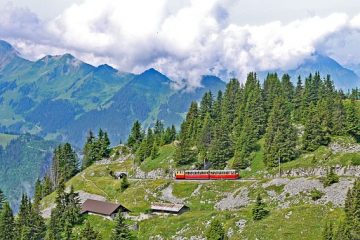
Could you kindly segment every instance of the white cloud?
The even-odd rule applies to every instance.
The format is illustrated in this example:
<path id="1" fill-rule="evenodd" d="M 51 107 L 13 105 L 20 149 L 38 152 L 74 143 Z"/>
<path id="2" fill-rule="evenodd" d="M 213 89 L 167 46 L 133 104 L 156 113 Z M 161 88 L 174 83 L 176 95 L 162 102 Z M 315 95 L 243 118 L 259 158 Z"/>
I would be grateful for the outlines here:
<path id="1" fill-rule="evenodd" d="M 344 32 L 352 36 L 351 41 L 360 37 L 357 33 L 360 28 L 360 15 L 353 17 L 343 13 L 334 13 L 325 17 L 314 16 L 285 23 L 275 21 L 260 25 L 241 25 L 231 22 L 234 3 L 230 1 L 208 0 L 185 0 L 175 5 L 165 0 L 146 1 L 142 0 L 124 1 L 104 0 L 100 3 L 90 0 L 85 0 L 68 8 L 61 14 L 48 22 L 41 22 L 30 10 L 14 8 L 5 10 L 5 15 L 0 9 L 0 37 L 13 39 L 25 54 L 37 57 L 42 54 L 57 53 L 64 51 L 69 51 L 84 60 L 99 64 L 105 61 L 124 71 L 140 72 L 150 67 L 154 67 L 170 77 L 181 85 L 185 82 L 190 87 L 200 86 L 200 76 L 204 74 L 220 75 L 225 70 L 243 80 L 247 71 L 277 69 L 275 68 L 289 69 L 298 65 L 307 57 L 316 51 L 321 51 L 336 56 L 336 48 L 345 48 L 341 41 Z M 25 24 L 27 31 L 19 31 Z M 26 50 L 30 45 L 32 50 Z"/>

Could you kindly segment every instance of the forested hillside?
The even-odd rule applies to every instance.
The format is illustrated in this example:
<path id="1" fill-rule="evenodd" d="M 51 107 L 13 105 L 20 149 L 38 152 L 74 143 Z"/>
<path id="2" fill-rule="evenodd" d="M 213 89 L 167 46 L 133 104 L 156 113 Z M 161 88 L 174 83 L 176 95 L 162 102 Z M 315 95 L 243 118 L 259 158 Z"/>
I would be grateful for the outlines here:
<path id="1" fill-rule="evenodd" d="M 288 74 L 283 75 L 280 80 L 277 74 L 268 74 L 262 86 L 254 73 L 250 73 L 245 84 L 241 86 L 235 78 L 229 82 L 224 93 L 219 92 L 216 97 L 210 92 L 204 95 L 199 106 L 195 101 L 191 105 L 185 120 L 182 124 L 179 136 L 179 142 L 174 157 L 178 165 L 194 164 L 201 166 L 204 162 L 210 164 L 211 168 L 220 169 L 227 167 L 238 169 L 244 169 L 250 166 L 255 157 L 255 153 L 260 149 L 259 140 L 263 139 L 263 161 L 268 168 L 276 167 L 280 163 L 292 161 L 303 153 L 316 151 L 320 146 L 326 146 L 330 143 L 331 137 L 340 136 L 349 136 L 360 142 L 360 114 L 358 104 L 360 97 L 357 88 L 346 95 L 340 90 L 336 90 L 330 76 L 323 78 L 317 73 L 309 76 L 303 81 L 299 78 L 295 87 L 291 82 Z"/>
<path id="2" fill-rule="evenodd" d="M 39 137 L 28 135 L 24 135 L 16 136 L 12 135 L 13 139 L 6 144 L 6 146 L 0 146 L 0 189 L 3 190 L 14 209 L 18 208 L 20 198 L 22 193 L 26 193 L 32 195 L 34 191 L 34 183 L 38 177 L 43 177 L 48 172 L 51 161 L 53 148 L 56 146 L 56 142 L 46 141 Z M 4 137 L 0 135 L 0 139 L 4 139 Z"/>

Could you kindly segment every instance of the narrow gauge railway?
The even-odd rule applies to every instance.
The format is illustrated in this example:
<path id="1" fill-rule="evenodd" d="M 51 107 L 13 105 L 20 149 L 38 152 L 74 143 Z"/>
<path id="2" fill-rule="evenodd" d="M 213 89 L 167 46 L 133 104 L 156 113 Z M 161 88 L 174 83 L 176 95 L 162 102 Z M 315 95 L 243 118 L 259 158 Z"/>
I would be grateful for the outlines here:
<path id="1" fill-rule="evenodd" d="M 223 179 L 234 180 L 239 179 L 240 175 L 239 175 L 238 171 L 234 170 L 183 170 L 179 170 L 175 172 L 175 179 L 180 180 L 206 180 L 211 179 L 209 180 Z"/>

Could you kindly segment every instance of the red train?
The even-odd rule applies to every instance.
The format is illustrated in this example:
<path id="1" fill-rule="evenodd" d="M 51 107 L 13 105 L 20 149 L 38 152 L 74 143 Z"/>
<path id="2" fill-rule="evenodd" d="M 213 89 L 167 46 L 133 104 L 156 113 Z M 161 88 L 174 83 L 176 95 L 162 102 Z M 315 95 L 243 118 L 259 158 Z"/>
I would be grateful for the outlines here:
<path id="1" fill-rule="evenodd" d="M 180 170 L 175 172 L 175 179 L 184 179 L 193 180 L 198 179 L 196 180 L 207 179 L 228 179 L 232 180 L 237 179 L 240 177 L 238 172 L 235 170 L 188 170 L 182 171 Z"/>

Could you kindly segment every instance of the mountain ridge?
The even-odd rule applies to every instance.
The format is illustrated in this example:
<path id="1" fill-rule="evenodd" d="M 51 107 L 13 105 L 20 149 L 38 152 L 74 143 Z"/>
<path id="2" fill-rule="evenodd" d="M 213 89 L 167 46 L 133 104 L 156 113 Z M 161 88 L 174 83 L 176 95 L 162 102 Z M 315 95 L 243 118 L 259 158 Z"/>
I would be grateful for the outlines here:
<path id="1" fill-rule="evenodd" d="M 0 122 L 1 129 L 18 133 L 29 132 L 43 137 L 60 141 L 65 140 L 80 146 L 89 128 L 97 131 L 99 125 L 107 130 L 115 122 L 123 130 L 114 133 L 110 137 L 113 142 L 125 140 L 132 122 L 137 119 L 149 124 L 158 118 L 160 106 L 166 104 L 171 96 L 178 92 L 172 86 L 172 80 L 152 67 L 139 74 L 123 72 L 106 64 L 95 66 L 82 61 L 68 53 L 61 55 L 47 55 L 35 61 L 27 61 L 16 53 L 13 61 L 7 61 L 0 70 L 0 112 L 4 117 Z M 182 93 L 186 96 L 186 104 L 193 100 L 200 101 L 200 92 L 211 90 L 221 90 L 225 89 L 225 83 L 220 78 L 213 78 L 216 88 L 205 82 L 201 88 L 193 93 Z M 178 124 L 180 120 L 172 121 L 172 117 L 166 120 L 165 125 Z M 9 43 L 3 42 L 7 49 L 14 49 Z M 173 106 L 170 106 L 170 111 L 174 113 Z M 179 101 L 184 101 L 180 97 Z"/>

